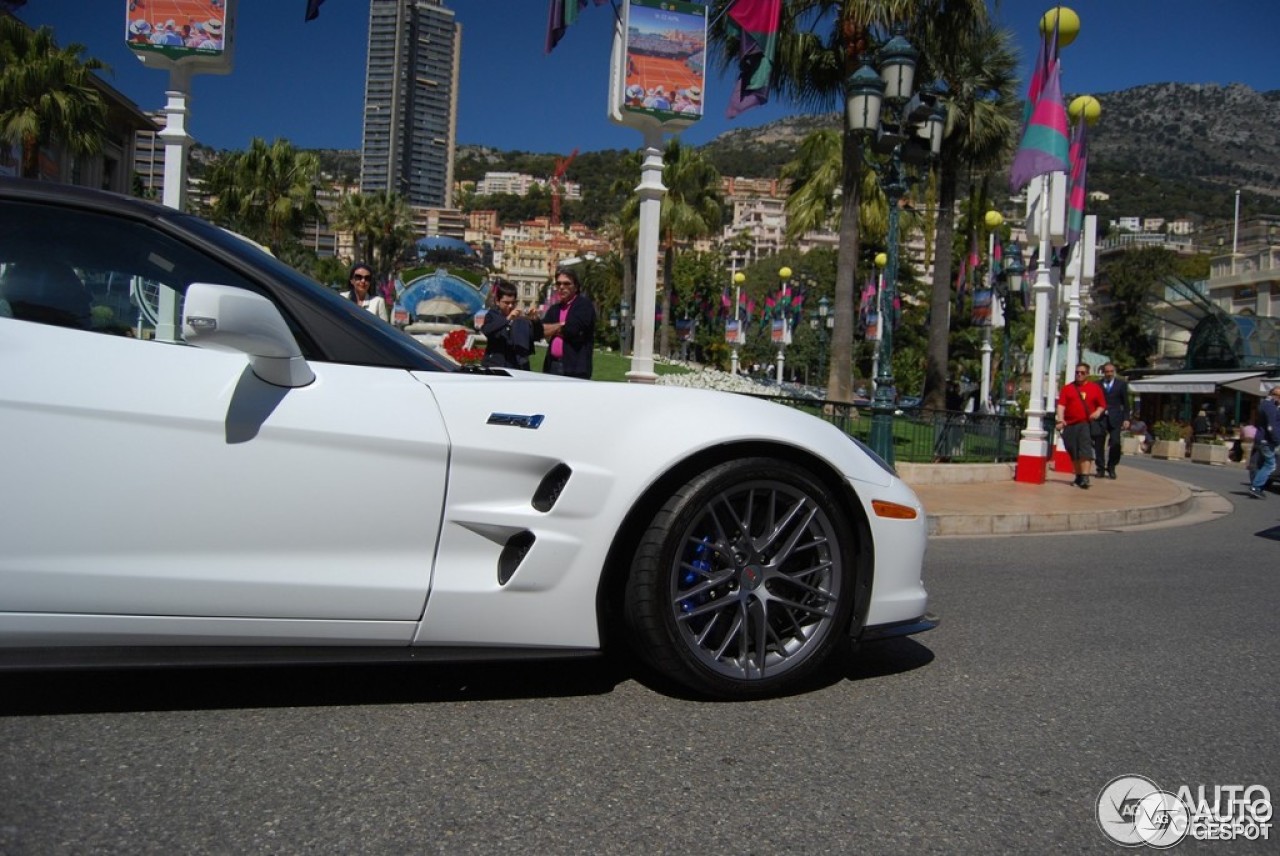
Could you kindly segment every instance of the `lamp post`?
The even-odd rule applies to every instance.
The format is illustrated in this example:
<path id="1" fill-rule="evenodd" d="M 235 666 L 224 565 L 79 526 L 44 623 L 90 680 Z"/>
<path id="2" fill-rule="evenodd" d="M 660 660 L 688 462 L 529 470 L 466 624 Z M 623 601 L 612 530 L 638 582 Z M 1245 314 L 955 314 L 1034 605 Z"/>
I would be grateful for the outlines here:
<path id="1" fill-rule="evenodd" d="M 732 278 L 734 285 L 734 310 L 733 315 L 736 327 L 731 345 L 731 373 L 735 375 L 739 373 L 739 349 L 745 337 L 744 337 L 740 314 L 740 289 L 746 278 L 745 274 L 739 271 L 734 273 Z"/>
<path id="2" fill-rule="evenodd" d="M 899 255 L 899 207 L 910 185 L 903 161 L 920 164 L 939 153 L 946 116 L 932 87 L 913 88 L 917 54 L 900 25 L 877 55 L 880 70 L 878 76 L 866 59 L 846 83 L 846 119 L 851 131 L 863 133 L 872 138 L 871 149 L 888 157 L 883 165 L 867 161 L 876 172 L 888 205 L 887 261 L 880 304 L 879 343 L 869 446 L 886 462 L 893 465 L 894 380 L 892 370 L 893 334 Z M 882 100 L 890 104 L 888 121 L 881 121 Z"/>
<path id="3" fill-rule="evenodd" d="M 830 300 L 824 296 L 819 299 L 818 308 L 818 314 L 820 330 L 819 379 L 827 376 L 826 362 L 827 347 L 831 331 L 834 325 L 834 319 L 830 314 Z"/>
<path id="4" fill-rule="evenodd" d="M 620 321 L 622 333 L 621 349 L 624 355 L 631 353 L 633 349 L 631 338 L 630 311 L 630 303 L 625 298 L 621 301 L 619 309 Z"/>
<path id="5" fill-rule="evenodd" d="M 789 338 L 789 323 L 786 311 L 782 311 L 780 336 L 778 338 L 778 350 L 776 360 L 776 380 L 778 384 L 783 384 L 785 359 L 785 347 Z M 779 295 L 785 292 L 788 281 L 792 275 L 791 268 L 784 266 L 777 271 L 780 282 Z"/>
<path id="6" fill-rule="evenodd" d="M 1026 224 L 1028 235 L 1039 243 L 1036 274 L 1032 290 L 1034 305 L 1034 326 L 1030 394 L 1025 423 L 1019 444 L 1015 480 L 1022 483 L 1044 484 L 1050 452 L 1044 418 L 1052 409 L 1052 396 L 1046 396 L 1046 355 L 1049 345 L 1050 298 L 1055 289 L 1051 273 L 1053 239 L 1063 238 L 1066 209 L 1066 174 L 1060 171 L 1038 176 L 1028 188 L 1028 212 Z M 1058 47 L 1064 47 L 1075 39 L 1079 31 L 1079 18 L 1074 11 L 1057 5 L 1042 17 L 1039 27 L 1042 35 L 1058 33 Z"/>
<path id="7" fill-rule="evenodd" d="M 991 341 L 991 329 L 995 321 L 989 314 L 986 320 L 983 342 L 981 348 L 981 370 L 980 407 L 983 412 L 991 411 L 991 399 L 990 391 L 992 346 Z M 1004 222 L 1003 216 L 997 210 L 989 210 L 983 218 L 988 231 L 988 246 L 987 261 L 988 287 L 994 296 L 996 275 L 994 264 L 994 251 L 997 232 Z"/>
<path id="8" fill-rule="evenodd" d="M 1014 301 L 1021 302 L 1023 278 L 1025 267 L 1020 247 L 1017 243 L 1009 242 L 1004 245 L 1002 269 L 995 282 L 995 294 L 1000 301 L 1001 311 L 1001 323 L 1004 328 L 1000 369 L 1000 387 L 1001 405 L 999 409 L 1004 414 L 1008 409 L 1009 399 L 1007 386 L 1011 325 L 1013 314 L 1012 307 L 1016 305 Z"/>

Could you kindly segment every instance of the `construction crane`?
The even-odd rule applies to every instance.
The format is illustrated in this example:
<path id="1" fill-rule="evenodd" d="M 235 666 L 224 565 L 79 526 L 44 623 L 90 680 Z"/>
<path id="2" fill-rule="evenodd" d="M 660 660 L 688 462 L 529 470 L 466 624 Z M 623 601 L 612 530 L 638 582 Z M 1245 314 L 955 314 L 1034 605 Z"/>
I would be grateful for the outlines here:
<path id="1" fill-rule="evenodd" d="M 566 158 L 557 158 L 553 174 L 550 179 L 549 186 L 552 200 L 550 225 L 557 228 L 561 222 L 561 202 L 563 178 L 569 165 L 576 157 L 579 151 L 576 147 Z"/>

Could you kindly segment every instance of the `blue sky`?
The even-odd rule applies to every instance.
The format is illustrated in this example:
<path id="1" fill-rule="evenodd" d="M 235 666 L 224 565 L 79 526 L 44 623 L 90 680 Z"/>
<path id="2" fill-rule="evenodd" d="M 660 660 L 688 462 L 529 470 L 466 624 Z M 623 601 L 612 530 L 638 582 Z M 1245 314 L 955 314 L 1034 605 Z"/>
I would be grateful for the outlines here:
<path id="1" fill-rule="evenodd" d="M 545 153 L 639 147 L 640 133 L 611 124 L 604 115 L 612 19 L 611 7 L 589 5 L 552 54 L 543 54 L 547 0 L 445 0 L 463 26 L 458 142 Z M 368 11 L 368 0 L 326 0 L 318 20 L 303 23 L 306 0 L 240 0 L 235 69 L 228 75 L 194 78 L 189 129 L 199 142 L 217 148 L 244 148 L 252 137 L 285 137 L 301 148 L 359 148 Z M 1077 42 L 1063 50 L 1063 89 L 1069 93 L 1104 93 L 1155 82 L 1244 83 L 1260 91 L 1280 89 L 1280 70 L 1275 41 L 1280 31 L 1280 4 L 1273 0 L 1223 0 L 1215 5 L 1187 0 L 1080 0 L 1070 4 L 1083 21 Z M 31 25 L 51 24 L 60 43 L 80 42 L 115 70 L 105 79 L 145 110 L 162 108 L 168 74 L 144 67 L 123 44 L 127 0 L 29 0 L 18 16 Z M 719 78 L 709 69 L 705 117 L 681 136 L 692 144 L 703 144 L 728 129 L 760 125 L 797 111 L 776 102 L 727 120 L 722 117 L 732 82 Z M 1012 29 L 1023 55 L 1024 73 L 1034 59 L 1037 20 L 1053 4 L 1006 0 L 998 5 L 1000 22 Z"/>

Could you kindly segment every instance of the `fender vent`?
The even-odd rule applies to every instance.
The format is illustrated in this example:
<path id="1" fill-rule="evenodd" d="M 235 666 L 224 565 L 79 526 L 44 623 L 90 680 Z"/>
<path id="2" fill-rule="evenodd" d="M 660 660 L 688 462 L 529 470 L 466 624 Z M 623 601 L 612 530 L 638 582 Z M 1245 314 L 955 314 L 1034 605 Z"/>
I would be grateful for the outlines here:
<path id="1" fill-rule="evenodd" d="M 536 538 L 531 531 L 523 530 L 509 539 L 500 555 L 498 563 L 498 581 L 500 585 L 505 585 L 512 577 L 534 543 Z"/>
<path id="2" fill-rule="evenodd" d="M 541 481 L 532 499 L 532 506 L 537 510 L 544 513 L 550 511 L 562 493 L 572 473 L 571 469 L 565 464 L 561 463 L 552 468 Z"/>

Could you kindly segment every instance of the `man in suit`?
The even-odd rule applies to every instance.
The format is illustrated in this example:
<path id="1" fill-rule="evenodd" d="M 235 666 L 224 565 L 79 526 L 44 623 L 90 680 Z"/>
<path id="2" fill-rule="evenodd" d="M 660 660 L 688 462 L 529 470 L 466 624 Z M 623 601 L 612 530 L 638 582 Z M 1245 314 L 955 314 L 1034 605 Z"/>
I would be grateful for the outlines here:
<path id="1" fill-rule="evenodd" d="M 545 373 L 589 379 L 592 373 L 592 361 L 596 315 L 595 309 L 589 298 L 582 294 L 578 274 L 571 268 L 560 268 L 554 278 L 555 300 L 542 317 L 540 325 L 534 329 L 549 342 L 544 368 Z"/>
<path id="2" fill-rule="evenodd" d="M 1098 477 L 1116 479 L 1116 468 L 1121 456 L 1121 432 L 1129 428 L 1129 390 L 1126 380 L 1116 377 L 1116 367 L 1112 362 L 1103 365 L 1101 386 L 1106 404 L 1106 411 L 1101 420 L 1103 431 L 1094 440 L 1096 470 Z"/>

